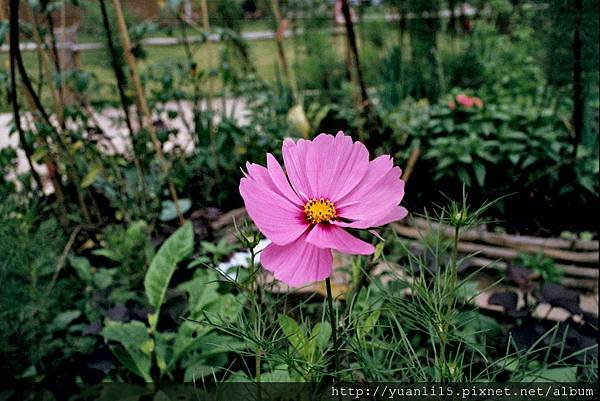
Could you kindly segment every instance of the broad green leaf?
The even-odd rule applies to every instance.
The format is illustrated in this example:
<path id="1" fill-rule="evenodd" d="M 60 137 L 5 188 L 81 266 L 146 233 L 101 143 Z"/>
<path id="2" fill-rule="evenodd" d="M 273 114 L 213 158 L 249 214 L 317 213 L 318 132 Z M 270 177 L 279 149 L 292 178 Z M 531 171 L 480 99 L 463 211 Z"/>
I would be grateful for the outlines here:
<path id="1" fill-rule="evenodd" d="M 170 355 L 171 341 L 175 335 L 175 333 L 163 333 L 157 332 L 153 334 L 156 341 L 155 348 L 155 353 L 157 365 L 159 369 L 161 375 L 167 372 L 168 366 L 170 362 Z"/>
<path id="2" fill-rule="evenodd" d="M 231 322 L 237 319 L 238 315 L 242 312 L 246 300 L 247 294 L 241 293 L 236 296 L 229 294 L 220 295 L 218 299 L 208 305 L 205 309 L 206 315 L 211 319 L 216 319 L 223 321 Z"/>
<path id="3" fill-rule="evenodd" d="M 307 350 L 307 355 L 309 360 L 313 361 L 318 358 L 319 353 L 324 350 L 327 346 L 332 332 L 331 325 L 327 322 L 321 322 L 316 324 L 311 332 L 310 339 L 308 343 Z"/>
<path id="4" fill-rule="evenodd" d="M 150 374 L 152 359 L 152 352 L 154 348 L 154 342 L 150 337 L 148 333 L 148 329 L 142 322 L 134 321 L 126 323 L 114 322 L 109 322 L 103 329 L 102 334 L 106 340 L 114 341 L 120 344 L 122 347 L 115 346 L 110 348 L 113 353 L 125 367 L 142 378 L 147 381 L 152 381 Z"/>
<path id="5" fill-rule="evenodd" d="M 471 180 L 469 175 L 468 172 L 461 167 L 460 166 L 457 170 L 457 173 L 462 183 L 469 187 L 471 186 Z"/>
<path id="6" fill-rule="evenodd" d="M 144 284 L 145 292 L 151 306 L 156 309 L 156 314 L 159 315 L 160 308 L 164 300 L 169 283 L 172 276 L 178 263 L 193 253 L 193 243 L 194 237 L 193 228 L 191 222 L 187 222 L 168 238 L 162 245 L 153 259 L 144 280 Z"/>
<path id="7" fill-rule="evenodd" d="M 110 286 L 113 282 L 113 276 L 116 270 L 112 269 L 101 268 L 96 270 L 96 271 L 93 275 L 93 281 L 94 285 L 100 289 L 104 289 Z"/>
<path id="8" fill-rule="evenodd" d="M 205 271 L 199 270 L 193 279 L 178 286 L 177 289 L 182 291 L 186 291 L 188 295 L 188 310 L 192 319 L 198 319 L 203 308 L 219 298 L 217 277 L 215 273 L 211 271 Z"/>
<path id="9" fill-rule="evenodd" d="M 276 383 L 280 383 L 291 382 L 292 380 L 289 373 L 287 366 L 283 365 L 282 367 L 277 367 L 270 372 L 265 373 L 261 375 L 261 382 L 270 383 L 268 382 Z M 286 397 L 281 397 L 284 399 Z"/>
<path id="10" fill-rule="evenodd" d="M 483 187 L 485 182 L 486 172 L 486 168 L 482 164 L 476 163 L 473 166 L 476 178 L 478 183 L 480 187 Z"/>
<path id="11" fill-rule="evenodd" d="M 218 372 L 219 369 L 214 367 L 211 363 L 208 362 L 203 358 L 196 360 L 186 366 L 184 374 L 184 382 L 191 382 L 213 374 L 214 373 Z"/>
<path id="12" fill-rule="evenodd" d="M 81 182 L 81 188 L 85 188 L 88 187 L 93 184 L 96 179 L 102 170 L 102 167 L 100 163 L 97 163 L 93 165 L 92 166 Z"/>
<path id="13" fill-rule="evenodd" d="M 521 381 L 525 383 L 534 382 L 551 382 L 572 383 L 577 381 L 577 366 L 570 366 L 572 367 L 567 367 L 544 369 L 540 371 L 535 373 L 531 373 L 525 376 Z"/>
<path id="14" fill-rule="evenodd" d="M 375 310 L 369 314 L 369 315 L 364 321 L 357 329 L 357 333 L 359 337 L 364 339 L 367 335 L 371 332 L 378 322 L 380 317 L 380 310 Z"/>
<path id="15" fill-rule="evenodd" d="M 93 277 L 92 268 L 88 259 L 84 257 L 75 256 L 74 254 L 69 254 L 68 259 L 69 263 L 74 269 L 81 280 L 88 284 L 92 282 Z"/>
<path id="16" fill-rule="evenodd" d="M 281 328 L 290 343 L 294 349 L 300 350 L 302 346 L 307 340 L 305 333 L 303 332 L 301 328 L 295 320 L 287 315 L 279 314 L 278 317 L 278 321 Z"/>
<path id="17" fill-rule="evenodd" d="M 173 347 L 173 356 L 169 362 L 167 370 L 171 369 L 183 355 L 199 346 L 204 341 L 204 336 L 212 330 L 211 328 L 199 323 L 188 321 L 184 321 L 179 328 Z"/>
<path id="18" fill-rule="evenodd" d="M 139 321 L 133 321 L 125 323 L 109 321 L 107 325 L 103 328 L 102 333 L 105 339 L 117 342 L 121 344 L 128 349 L 137 349 L 142 351 L 142 347 L 146 346 L 147 342 L 150 338 L 147 326 Z"/>
<path id="19" fill-rule="evenodd" d="M 96 249 L 92 251 L 92 254 L 99 256 L 103 256 L 114 261 L 120 262 L 120 257 L 113 250 L 106 248 L 102 248 L 100 249 Z"/>
<path id="20" fill-rule="evenodd" d="M 129 350 L 118 347 L 111 347 L 110 349 L 123 366 L 135 374 L 143 378 L 147 382 L 152 382 L 152 377 L 150 376 L 151 362 L 151 357 L 137 350 Z"/>
<path id="21" fill-rule="evenodd" d="M 50 328 L 54 330 L 59 330 L 66 329 L 70 324 L 74 320 L 81 316 L 81 311 L 77 310 L 70 310 L 58 314 L 54 319 L 50 325 Z"/>
<path id="22" fill-rule="evenodd" d="M 169 221 L 174 219 L 178 216 L 174 201 L 167 200 L 162 202 L 162 208 L 161 213 L 159 219 L 162 221 Z M 190 209 L 191 205 L 191 201 L 188 199 L 180 199 L 178 203 L 181 211 L 181 213 L 185 213 Z"/>

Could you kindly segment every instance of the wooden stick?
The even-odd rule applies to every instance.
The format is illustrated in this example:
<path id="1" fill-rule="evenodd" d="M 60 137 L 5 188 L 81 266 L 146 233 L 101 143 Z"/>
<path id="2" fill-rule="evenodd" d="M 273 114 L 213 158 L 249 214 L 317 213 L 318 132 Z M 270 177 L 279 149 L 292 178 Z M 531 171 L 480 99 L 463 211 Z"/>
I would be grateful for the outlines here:
<path id="1" fill-rule="evenodd" d="M 417 147 L 413 149 L 411 153 L 405 169 L 403 173 L 402 178 L 404 180 L 405 184 L 407 183 L 411 175 L 415 165 L 420 155 L 420 149 L 417 145 Z"/>
<path id="2" fill-rule="evenodd" d="M 572 262 L 587 263 L 598 263 L 598 252 L 573 252 L 554 249 L 527 246 L 521 246 L 520 250 L 540 252 L 549 257 L 556 259 L 564 260 Z M 490 257 L 512 259 L 516 258 L 519 254 L 519 250 L 510 248 L 505 248 L 474 243 L 470 242 L 460 241 L 458 244 L 459 251 L 469 253 L 479 252 Z M 417 239 L 422 237 L 428 230 L 410 227 L 399 224 L 391 224 L 393 230 L 399 234 L 408 237 Z"/>
<path id="3" fill-rule="evenodd" d="M 214 85 L 214 81 L 212 74 L 208 74 L 208 89 L 206 99 L 206 103 L 209 114 L 209 130 L 210 148 L 211 156 L 213 160 L 216 186 L 218 191 L 221 182 L 221 178 L 217 152 L 216 137 L 216 128 L 213 123 L 214 116 L 213 111 Z M 210 26 L 207 2 L 206 0 L 201 0 L 202 21 L 204 30 L 206 35 L 210 35 Z M 213 69 L 214 62 L 213 49 L 212 45 L 209 41 L 207 44 L 207 52 L 209 69 Z"/>
<path id="4" fill-rule="evenodd" d="M 181 211 L 177 194 L 172 180 L 168 177 L 169 167 L 163 155 L 162 147 L 153 124 L 151 114 L 144 93 L 140 78 L 138 74 L 136 61 L 132 51 L 132 47 L 124 16 L 121 7 L 119 0 L 113 0 L 113 5 L 117 19 L 117 23 L 123 44 L 124 56 L 125 60 L 129 66 L 129 70 L 136 94 L 137 104 L 140 109 L 142 116 L 142 125 L 149 131 L 162 171 L 166 178 L 171 196 L 173 200 L 180 224 L 183 225 L 185 220 Z"/>
<path id="5" fill-rule="evenodd" d="M 46 82 L 50 90 L 58 123 L 62 127 L 64 127 L 64 120 L 63 116 L 64 112 L 64 107 L 59 92 L 58 92 L 53 79 L 49 61 L 47 55 L 44 51 L 42 41 L 39 33 L 37 20 L 28 2 L 27 1 L 23 3 L 23 8 L 27 17 L 31 20 L 32 33 L 33 37 L 41 64 L 43 73 L 46 77 Z"/>
<path id="6" fill-rule="evenodd" d="M 585 289 L 590 291 L 597 292 L 598 288 L 598 270 L 590 268 L 584 268 L 573 266 L 568 266 L 557 264 L 556 267 L 562 268 L 566 274 L 572 275 L 568 277 L 562 277 L 559 279 L 559 283 L 567 287 Z M 475 256 L 465 260 L 463 268 L 475 267 L 479 268 L 492 269 L 500 271 L 506 271 L 508 265 L 504 262 Z M 421 242 L 417 240 L 410 240 L 410 246 L 419 249 L 423 249 L 423 246 Z M 532 280 L 539 280 L 540 276 L 533 276 Z"/>
<path id="7" fill-rule="evenodd" d="M 599 242 L 586 240 L 567 240 L 560 238 L 544 238 L 528 236 L 494 233 L 487 231 L 482 227 L 477 228 L 471 229 L 461 232 L 461 238 L 467 240 L 488 242 L 492 244 L 515 247 L 520 246 L 525 246 L 545 248 L 562 249 L 599 250 Z M 453 228 L 449 226 L 436 223 L 432 223 L 423 218 L 413 217 L 412 222 L 416 227 L 425 228 L 431 227 L 438 230 L 443 228 L 445 235 L 453 235 Z"/>
<path id="8" fill-rule="evenodd" d="M 582 277 L 594 279 L 599 279 L 599 269 L 581 267 L 573 265 L 556 264 L 555 266 L 563 271 L 567 275 L 575 277 Z M 481 257 L 472 257 L 468 259 L 468 262 L 474 265 L 482 267 L 488 265 L 493 265 L 499 270 L 505 270 L 507 267 L 507 263 L 500 261 L 496 261 L 489 259 Z"/>
<path id="9" fill-rule="evenodd" d="M 278 0 L 271 0 L 271 6 L 274 17 L 278 27 L 275 35 L 275 39 L 279 58 L 287 83 L 292 92 L 293 102 L 299 102 L 297 86 L 292 70 L 289 65 L 283 42 L 288 24 L 288 20 L 284 18 L 281 13 Z"/>

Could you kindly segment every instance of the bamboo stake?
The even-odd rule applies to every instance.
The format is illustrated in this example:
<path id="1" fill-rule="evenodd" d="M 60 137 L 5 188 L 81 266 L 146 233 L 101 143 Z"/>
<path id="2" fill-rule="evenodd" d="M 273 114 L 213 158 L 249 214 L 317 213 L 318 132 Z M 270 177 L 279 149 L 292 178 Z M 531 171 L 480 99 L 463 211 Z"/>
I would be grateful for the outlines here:
<path id="1" fill-rule="evenodd" d="M 560 238 L 546 238 L 496 233 L 486 231 L 483 227 L 479 227 L 464 231 L 461 235 L 462 239 L 473 241 L 483 241 L 492 244 L 514 247 L 525 246 L 556 249 L 572 249 L 587 250 L 591 251 L 598 250 L 600 245 L 598 241 L 572 240 L 568 240 Z M 416 227 L 427 229 L 431 227 L 437 230 L 443 230 L 446 236 L 451 236 L 452 228 L 448 226 L 429 222 L 425 219 L 417 217 L 413 217 L 411 221 Z"/>
<path id="2" fill-rule="evenodd" d="M 117 20 L 118 29 L 120 33 L 123 45 L 125 60 L 129 66 L 129 70 L 136 94 L 137 102 L 141 112 L 143 126 L 149 131 L 162 171 L 166 178 L 171 196 L 173 200 L 181 226 L 186 222 L 181 211 L 175 187 L 168 175 L 169 171 L 169 167 L 164 157 L 161 144 L 157 136 L 156 130 L 152 122 L 151 114 L 145 97 L 140 78 L 138 74 L 135 58 L 132 52 L 132 48 L 125 20 L 119 0 L 112 0 Z"/>
<path id="3" fill-rule="evenodd" d="M 10 62 L 11 100 L 13 112 L 13 116 L 19 139 L 29 165 L 32 176 L 37 185 L 39 190 L 43 193 L 43 185 L 40 177 L 34 167 L 33 160 L 32 162 L 33 149 L 26 140 L 22 127 L 21 122 L 20 112 L 16 82 L 15 55 L 16 51 L 15 46 L 18 46 L 18 27 L 13 27 L 14 20 L 11 17 L 10 48 Z M 2 20 L 6 18 L 4 8 L 0 6 Z M 18 22 L 18 14 L 16 18 Z"/>
<path id="4" fill-rule="evenodd" d="M 63 138 L 58 129 L 53 125 L 49 115 L 42 104 L 34 89 L 23 62 L 19 46 L 19 18 L 18 14 L 19 10 L 20 0 L 11 0 L 10 5 L 10 21 L 13 55 L 11 56 L 15 62 L 23 84 L 32 99 L 36 109 L 41 114 L 45 121 L 57 138 L 57 142 L 63 147 L 64 153 L 68 161 L 72 165 L 67 170 L 67 174 L 75 186 L 75 190 L 78 202 L 83 215 L 87 222 L 91 224 L 91 218 L 82 194 L 80 190 L 79 179 L 75 173 L 75 163 Z"/>
<path id="5" fill-rule="evenodd" d="M 556 264 L 556 267 L 562 270 L 566 275 L 574 277 L 593 279 L 599 279 L 599 269 L 588 268 L 571 265 Z M 504 262 L 491 260 L 491 259 L 480 257 L 473 257 L 468 259 L 468 263 L 473 265 L 483 267 L 481 266 L 495 265 L 498 269 L 503 270 L 507 268 L 507 264 Z"/>
<path id="6" fill-rule="evenodd" d="M 209 114 L 209 129 L 211 153 L 214 165 L 217 188 L 221 180 L 216 147 L 216 131 L 213 125 L 213 108 L 212 106 L 214 90 L 214 83 L 211 74 L 209 74 L 208 81 L 209 86 L 206 101 Z M 201 0 L 201 7 L 203 28 L 207 35 L 210 33 L 210 27 L 207 2 L 206 0 Z M 213 66 L 213 50 L 211 42 L 207 43 L 208 49 L 207 55 L 208 55 L 209 70 L 212 72 Z"/>
<path id="7" fill-rule="evenodd" d="M 501 247 L 478 244 L 471 242 L 460 241 L 458 245 L 459 252 L 473 253 L 477 252 L 492 257 L 511 259 L 517 258 L 520 250 L 532 252 L 540 252 L 549 257 L 572 262 L 585 263 L 598 263 L 598 252 L 573 252 L 561 250 L 526 246 L 521 246 L 520 249 L 505 248 Z M 408 237 L 417 239 L 422 237 L 425 230 L 406 226 L 399 224 L 392 224 L 393 230 L 399 234 Z"/>
<path id="8" fill-rule="evenodd" d="M 405 184 L 409 182 L 408 181 L 414 169 L 414 167 L 420 155 L 420 149 L 421 148 L 418 147 L 414 148 L 410 155 L 407 165 L 402 175 L 402 179 L 404 180 Z"/>
<path id="9" fill-rule="evenodd" d="M 146 198 L 146 186 L 140 162 L 135 149 L 135 134 L 128 105 L 127 98 L 125 93 L 126 85 L 125 76 L 118 60 L 118 55 L 112 39 L 111 29 L 105 2 L 104 0 L 99 0 L 104 28 L 107 39 L 107 43 L 111 59 L 111 63 L 116 79 L 120 102 L 125 116 L 125 122 L 129 132 L 129 138 L 134 164 L 139 185 L 138 191 L 138 195 L 141 202 L 143 212 L 147 213 Z"/>
<path id="10" fill-rule="evenodd" d="M 27 1 L 22 4 L 27 17 L 31 20 L 32 32 L 33 38 L 36 44 L 36 47 L 43 72 L 46 77 L 46 82 L 49 87 L 54 106 L 54 108 L 58 122 L 61 127 L 64 127 L 64 120 L 63 116 L 64 112 L 64 106 L 62 103 L 60 95 L 55 86 L 52 78 L 52 74 L 47 56 L 43 49 L 42 41 L 39 32 L 37 20 L 28 2 Z"/>
<path id="11" fill-rule="evenodd" d="M 277 47 L 279 60 L 283 70 L 286 81 L 292 92 L 292 95 L 294 102 L 299 102 L 297 85 L 293 73 L 293 69 L 290 68 L 284 46 L 285 31 L 288 25 L 288 21 L 282 17 L 278 0 L 271 0 L 271 6 L 273 14 L 277 23 L 278 28 L 275 36 L 275 40 Z"/>

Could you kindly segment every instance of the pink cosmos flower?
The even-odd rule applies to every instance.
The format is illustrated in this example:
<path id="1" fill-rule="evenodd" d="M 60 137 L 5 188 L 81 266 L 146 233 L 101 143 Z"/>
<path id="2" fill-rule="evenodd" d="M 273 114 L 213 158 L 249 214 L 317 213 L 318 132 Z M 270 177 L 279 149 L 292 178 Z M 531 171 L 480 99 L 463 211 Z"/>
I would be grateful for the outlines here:
<path id="1" fill-rule="evenodd" d="M 474 106 L 481 108 L 483 107 L 483 102 L 480 98 L 476 97 L 472 97 L 464 94 L 460 94 L 456 96 L 456 101 L 462 106 L 466 108 L 470 108 Z"/>
<path id="2" fill-rule="evenodd" d="M 466 108 L 469 108 L 473 106 L 474 104 L 473 100 L 472 98 L 468 96 L 463 94 L 460 94 L 456 96 L 457 103 Z"/>
<path id="3" fill-rule="evenodd" d="M 267 154 L 267 168 L 247 162 L 247 172 L 240 182 L 240 193 L 244 200 L 247 212 L 259 229 L 272 243 L 261 252 L 261 264 L 274 274 L 275 278 L 292 286 L 298 286 L 330 277 L 333 263 L 332 250 L 344 253 L 365 255 L 374 253 L 374 247 L 350 234 L 344 228 L 363 229 L 381 226 L 406 217 L 408 211 L 399 205 L 404 195 L 404 185 L 399 167 L 394 167 L 392 158 L 388 155 L 382 155 L 370 161 L 368 151 L 362 143 L 352 141 L 351 137 L 340 131 L 336 136 L 320 134 L 313 140 L 285 140 L 282 149 L 285 171 L 272 154 Z"/>

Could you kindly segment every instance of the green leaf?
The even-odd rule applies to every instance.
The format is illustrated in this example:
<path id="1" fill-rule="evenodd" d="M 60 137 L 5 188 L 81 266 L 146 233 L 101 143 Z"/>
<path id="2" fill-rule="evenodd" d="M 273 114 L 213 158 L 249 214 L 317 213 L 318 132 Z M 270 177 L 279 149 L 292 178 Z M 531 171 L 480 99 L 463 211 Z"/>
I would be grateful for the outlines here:
<path id="1" fill-rule="evenodd" d="M 526 383 L 535 382 L 552 382 L 571 383 L 577 381 L 577 369 L 576 365 L 571 367 L 567 367 L 544 369 L 540 371 L 535 373 L 531 373 L 525 376 L 521 381 Z"/>
<path id="2" fill-rule="evenodd" d="M 480 187 L 483 187 L 485 182 L 486 173 L 486 169 L 484 165 L 478 163 L 474 163 L 473 166 L 476 178 L 478 183 Z"/>
<path id="3" fill-rule="evenodd" d="M 103 256 L 114 261 L 115 261 L 119 262 L 121 258 L 112 250 L 107 248 L 103 248 L 99 249 L 92 250 L 92 254 L 99 256 Z"/>
<path id="4" fill-rule="evenodd" d="M 80 186 L 81 184 L 81 188 L 85 188 L 88 187 L 93 184 L 96 179 L 102 170 L 102 167 L 100 163 L 95 163 L 90 169 L 86 175 L 82 180 Z"/>
<path id="5" fill-rule="evenodd" d="M 179 285 L 177 289 L 181 291 L 186 291 L 188 295 L 188 309 L 191 318 L 197 320 L 200 316 L 202 311 L 206 306 L 219 298 L 217 277 L 215 273 L 211 271 L 205 271 L 199 270 L 193 279 Z"/>
<path id="6" fill-rule="evenodd" d="M 375 310 L 365 319 L 364 323 L 357 328 L 357 333 L 358 337 L 364 339 L 373 329 L 377 324 L 379 320 L 380 316 L 380 310 Z"/>
<path id="7" fill-rule="evenodd" d="M 261 382 L 270 383 L 268 382 L 279 383 L 291 382 L 292 380 L 286 365 L 281 366 L 277 367 L 271 371 L 261 375 Z M 284 395 L 280 398 L 282 399 L 288 398 Z"/>
<path id="8" fill-rule="evenodd" d="M 247 295 L 245 293 L 241 293 L 235 296 L 229 293 L 229 294 L 220 295 L 219 299 L 215 302 L 213 302 L 205 308 L 206 314 L 211 320 L 216 319 L 222 321 L 231 322 L 238 318 L 239 314 L 242 312 L 244 304 L 245 304 Z"/>
<path id="9" fill-rule="evenodd" d="M 173 355 L 166 370 L 170 370 L 184 354 L 196 348 L 203 342 L 205 335 L 210 332 L 211 328 L 195 322 L 188 321 L 184 321 L 179 328 L 173 347 Z"/>
<path id="10" fill-rule="evenodd" d="M 69 254 L 68 259 L 69 263 L 74 269 L 81 280 L 88 284 L 91 284 L 93 277 L 92 268 L 88 259 L 84 257 L 75 256 L 74 254 Z"/>
<path id="11" fill-rule="evenodd" d="M 307 355 L 309 360 L 314 360 L 319 354 L 322 351 L 327 347 L 332 332 L 331 325 L 327 322 L 321 322 L 316 324 L 311 332 L 310 338 L 307 349 Z"/>
<path id="12" fill-rule="evenodd" d="M 121 344 L 126 348 L 137 349 L 141 351 L 143 347 L 145 347 L 147 342 L 150 338 L 147 326 L 139 321 L 133 321 L 125 323 L 108 321 L 108 324 L 103 328 L 102 333 L 105 339 L 117 342 Z"/>
<path id="13" fill-rule="evenodd" d="M 94 285 L 100 289 L 104 289 L 110 286 L 113 282 L 113 276 L 116 270 L 112 269 L 100 268 L 94 273 L 93 277 L 93 281 Z"/>
<path id="14" fill-rule="evenodd" d="M 191 222 L 187 222 L 168 238 L 162 245 L 153 259 L 144 280 L 144 284 L 145 292 L 151 306 L 156 309 L 156 314 L 159 315 L 160 308 L 164 300 L 169 283 L 172 276 L 178 263 L 189 256 L 193 251 L 194 232 Z"/>
<path id="15" fill-rule="evenodd" d="M 460 167 L 457 169 L 457 173 L 461 182 L 465 184 L 468 187 L 472 186 L 471 185 L 471 181 L 470 177 L 468 173 L 464 168 Z"/>
<path id="16" fill-rule="evenodd" d="M 112 352 L 122 365 L 133 373 L 143 378 L 147 382 L 152 382 L 152 377 L 150 376 L 151 362 L 151 358 L 140 351 L 133 350 L 129 351 L 119 347 L 110 347 Z"/>
<path id="17" fill-rule="evenodd" d="M 148 333 L 148 328 L 141 321 L 134 321 L 126 323 L 108 321 L 102 332 L 105 339 L 119 343 L 121 347 L 110 347 L 113 353 L 125 367 L 135 374 L 141 377 L 147 381 L 152 381 L 150 374 L 152 362 L 152 352 L 154 348 L 154 342 L 150 337 Z"/>
<path id="18" fill-rule="evenodd" d="M 299 350 L 301 349 L 303 344 L 306 343 L 307 339 L 305 334 L 301 328 L 295 320 L 287 315 L 279 314 L 278 317 L 278 321 L 281 328 L 290 343 L 294 349 Z"/>
<path id="19" fill-rule="evenodd" d="M 177 210 L 173 201 L 167 200 L 162 202 L 162 208 L 161 213 L 159 219 L 162 221 L 169 221 L 174 219 L 178 217 Z M 190 209 L 191 203 L 190 199 L 180 199 L 178 203 L 182 214 L 186 213 Z"/>
<path id="20" fill-rule="evenodd" d="M 61 313 L 56 316 L 50 325 L 50 330 L 62 330 L 67 328 L 73 320 L 77 319 L 81 315 L 81 311 L 77 310 L 70 310 Z"/>

